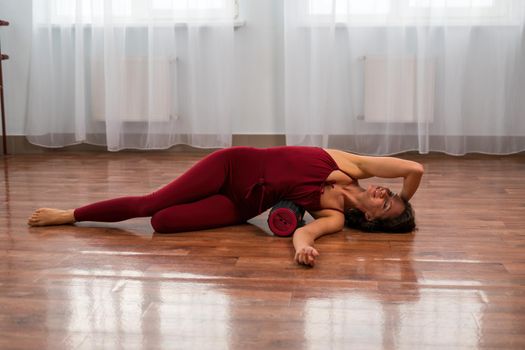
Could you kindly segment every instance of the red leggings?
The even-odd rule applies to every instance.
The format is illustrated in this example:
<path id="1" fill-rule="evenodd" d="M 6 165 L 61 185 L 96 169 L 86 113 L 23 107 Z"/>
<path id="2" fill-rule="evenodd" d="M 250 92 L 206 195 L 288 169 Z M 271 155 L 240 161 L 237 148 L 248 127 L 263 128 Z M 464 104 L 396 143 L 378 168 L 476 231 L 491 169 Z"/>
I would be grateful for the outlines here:
<path id="1" fill-rule="evenodd" d="M 151 224 L 156 232 L 164 233 L 190 231 L 206 229 L 238 224 L 245 221 L 233 201 L 223 190 L 229 176 L 228 163 L 225 153 L 218 151 L 208 156 L 169 184 L 150 194 L 143 196 L 129 196 L 98 202 L 75 209 L 74 214 L 76 221 L 88 221 L 115 222 L 137 217 L 151 217 Z"/>

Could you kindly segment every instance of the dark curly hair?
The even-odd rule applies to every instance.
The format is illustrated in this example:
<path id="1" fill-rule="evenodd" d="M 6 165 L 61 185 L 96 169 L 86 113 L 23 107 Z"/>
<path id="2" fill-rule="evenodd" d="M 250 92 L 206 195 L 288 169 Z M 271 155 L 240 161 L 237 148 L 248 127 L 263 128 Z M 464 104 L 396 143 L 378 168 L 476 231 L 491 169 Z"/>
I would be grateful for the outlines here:
<path id="1" fill-rule="evenodd" d="M 364 213 L 357 209 L 352 209 L 345 213 L 345 222 L 346 226 L 359 229 L 363 231 L 370 232 L 406 233 L 413 231 L 416 228 L 414 211 L 409 202 L 401 198 L 405 206 L 404 211 L 398 216 L 393 218 L 372 220 L 372 221 L 367 220 Z"/>

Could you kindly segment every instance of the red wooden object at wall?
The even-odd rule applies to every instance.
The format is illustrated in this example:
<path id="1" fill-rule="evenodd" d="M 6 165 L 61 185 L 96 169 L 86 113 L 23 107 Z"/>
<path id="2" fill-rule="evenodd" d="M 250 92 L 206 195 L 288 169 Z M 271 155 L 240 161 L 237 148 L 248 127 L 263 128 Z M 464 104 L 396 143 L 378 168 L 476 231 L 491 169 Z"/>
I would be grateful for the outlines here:
<path id="1" fill-rule="evenodd" d="M 3 80 L 2 61 L 9 59 L 8 55 L 2 53 L 1 44 L 0 45 L 0 100 L 2 120 L 2 134 L 3 150 L 3 154 L 7 156 L 6 128 L 5 117 L 4 96 L 3 92 L 4 88 Z M 10 22 L 0 20 L 0 26 L 8 26 Z"/>

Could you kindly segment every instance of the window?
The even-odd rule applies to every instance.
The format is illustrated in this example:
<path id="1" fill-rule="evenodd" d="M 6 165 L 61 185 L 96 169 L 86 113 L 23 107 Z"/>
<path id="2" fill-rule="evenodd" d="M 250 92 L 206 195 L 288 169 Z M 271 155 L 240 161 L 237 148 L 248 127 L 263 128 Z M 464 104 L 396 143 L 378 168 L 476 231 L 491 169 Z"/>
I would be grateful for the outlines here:
<path id="1" fill-rule="evenodd" d="M 310 7 L 309 11 L 311 15 L 330 15 L 335 12 L 336 17 L 356 16 L 367 15 L 381 15 L 388 14 L 390 11 L 391 0 L 366 1 L 330 0 L 310 0 Z"/>
<path id="2" fill-rule="evenodd" d="M 480 23 L 484 22 L 488 23 L 493 20 L 499 20 L 504 19 L 507 13 L 505 10 L 509 2 L 504 0 L 414 0 L 409 0 L 406 9 L 407 16 L 414 18 L 417 17 L 430 19 L 434 18 L 455 20 L 462 21 L 460 20 L 476 21 Z"/>
<path id="3" fill-rule="evenodd" d="M 309 20 L 322 22 L 333 21 L 342 23 L 372 25 L 406 24 L 422 22 L 432 24 L 433 22 L 440 23 L 446 19 L 449 25 L 455 23 L 484 24 L 499 23 L 503 21 L 507 23 L 512 20 L 512 7 L 522 3 L 511 0 L 309 0 L 308 16 Z"/>
<path id="4" fill-rule="evenodd" d="M 225 21 L 231 21 L 237 16 L 237 0 L 114 0 L 110 2 L 102 0 L 83 0 L 79 1 L 65 0 L 48 0 L 52 3 L 50 16 L 53 24 L 70 24 L 80 22 L 90 24 L 102 23 L 110 20 L 116 23 L 130 24 L 137 23 L 160 22 L 179 23 Z"/>
<path id="5" fill-rule="evenodd" d="M 436 8 L 447 8 L 451 9 L 464 8 L 489 8 L 494 6 L 494 0 L 431 0 L 409 0 L 409 7 Z"/>

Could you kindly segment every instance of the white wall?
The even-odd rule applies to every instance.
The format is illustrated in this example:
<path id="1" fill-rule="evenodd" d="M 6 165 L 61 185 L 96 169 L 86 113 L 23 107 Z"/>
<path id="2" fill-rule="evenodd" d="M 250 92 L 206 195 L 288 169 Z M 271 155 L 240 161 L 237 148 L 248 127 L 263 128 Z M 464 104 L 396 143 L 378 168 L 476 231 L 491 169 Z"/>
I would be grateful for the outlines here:
<path id="1" fill-rule="evenodd" d="M 233 128 L 233 134 L 279 134 L 284 132 L 282 72 L 283 53 L 282 48 L 282 0 L 240 0 L 240 20 L 245 20 L 246 24 L 236 29 L 235 34 L 237 78 L 236 105 Z M 32 0 L 0 0 L 0 18 L 9 21 L 12 25 L 0 29 L 0 36 L 2 43 L 2 51 L 10 55 L 11 59 L 3 62 L 7 125 L 8 135 L 23 135 L 26 110 L 27 85 L 31 44 Z"/>
<path id="2" fill-rule="evenodd" d="M 4 91 L 7 131 L 8 135 L 23 135 L 25 114 L 26 112 L 27 84 L 29 72 L 29 64 L 31 45 L 32 1 L 33 0 L 0 0 L 0 18 L 10 22 L 10 26 L 6 27 L 0 27 L 0 38 L 2 46 L 2 52 L 9 55 L 10 59 L 2 62 L 4 78 Z"/>
<path id="3" fill-rule="evenodd" d="M 246 21 L 246 25 L 236 30 L 235 38 L 238 79 L 237 92 L 238 100 L 236 112 L 234 118 L 234 134 L 273 134 L 284 133 L 283 66 L 284 59 L 283 46 L 283 9 L 282 0 L 239 0 L 240 6 L 240 18 Z"/>

